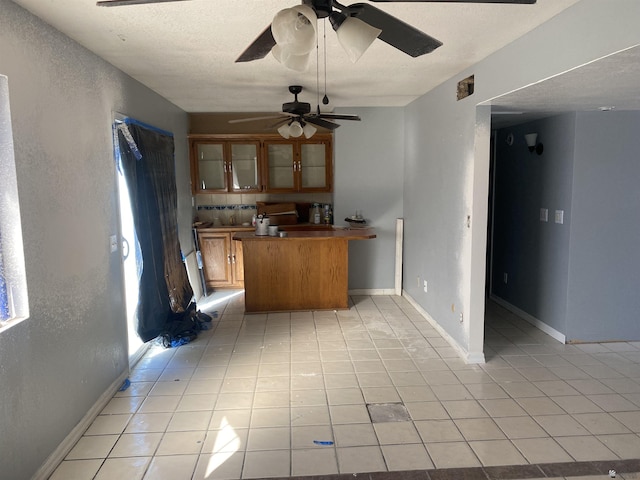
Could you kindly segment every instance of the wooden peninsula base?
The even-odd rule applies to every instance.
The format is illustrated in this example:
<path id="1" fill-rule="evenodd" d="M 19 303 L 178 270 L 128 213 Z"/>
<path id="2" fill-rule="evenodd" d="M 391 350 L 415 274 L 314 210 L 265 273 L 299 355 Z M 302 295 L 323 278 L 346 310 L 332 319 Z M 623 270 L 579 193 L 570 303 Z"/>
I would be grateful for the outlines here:
<path id="1" fill-rule="evenodd" d="M 244 259 L 245 312 L 249 313 L 287 311 L 348 309 L 348 241 L 376 238 L 371 229 L 335 229 L 326 231 L 290 231 L 286 237 L 257 236 L 253 233 L 236 233 L 233 238 L 242 242 Z"/>

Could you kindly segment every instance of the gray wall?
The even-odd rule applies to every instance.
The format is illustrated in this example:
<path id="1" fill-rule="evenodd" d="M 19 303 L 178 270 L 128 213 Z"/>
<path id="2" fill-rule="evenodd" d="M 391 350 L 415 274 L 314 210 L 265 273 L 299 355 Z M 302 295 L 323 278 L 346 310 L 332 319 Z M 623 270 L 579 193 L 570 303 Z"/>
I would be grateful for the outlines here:
<path id="1" fill-rule="evenodd" d="M 566 341 L 640 340 L 640 324 L 634 320 L 640 310 L 640 297 L 636 294 L 640 283 L 640 225 L 634 220 L 640 211 L 640 170 L 635 147 L 640 118 L 640 112 L 584 112 L 564 115 L 497 131 L 497 140 L 492 293 L 566 336 Z M 522 135 L 529 132 L 538 132 L 545 149 L 543 156 L 528 153 Z M 549 208 L 549 223 L 539 222 L 540 207 Z M 564 209 L 564 225 L 554 223 L 555 209 Z M 508 133 L 513 133 L 517 141 L 509 147 L 504 141 Z M 508 284 L 503 282 L 503 272 L 508 272 Z"/>
<path id="2" fill-rule="evenodd" d="M 359 114 L 363 121 L 341 121 L 341 127 L 335 130 L 334 167 L 334 186 L 335 224 L 346 226 L 345 217 L 353 215 L 359 209 L 370 225 L 375 228 L 377 239 L 349 242 L 349 290 L 372 289 L 376 290 L 395 289 L 395 239 L 396 219 L 403 216 L 402 199 L 404 149 L 403 144 L 404 119 L 402 108 L 354 108 L 341 110 L 345 113 Z"/>
<path id="3" fill-rule="evenodd" d="M 460 313 L 464 312 L 464 301 L 465 263 L 470 260 L 464 256 L 470 240 L 470 230 L 466 226 L 466 218 L 470 213 L 469 183 L 474 150 L 473 139 L 475 124 L 475 104 L 472 97 L 460 102 L 455 102 L 456 90 L 455 84 L 448 83 L 437 88 L 407 107 L 406 128 L 406 157 L 404 181 L 405 245 L 403 281 L 403 289 L 452 336 L 461 344 L 466 344 L 465 324 L 459 322 Z M 428 293 L 423 292 L 423 280 L 428 281 Z"/>
<path id="4" fill-rule="evenodd" d="M 567 339 L 582 341 L 607 340 L 640 340 L 640 323 L 637 316 L 640 311 L 640 223 L 640 164 L 637 145 L 640 128 L 640 112 L 619 112 L 604 112 L 582 113 L 577 115 L 570 242 L 567 314 Z"/>
<path id="5" fill-rule="evenodd" d="M 9 91 L 30 310 L 30 318 L 0 333 L 0 477 L 17 480 L 30 478 L 108 388 L 128 369 L 127 346 L 121 263 L 118 253 L 109 254 L 109 236 L 118 231 L 116 187 L 111 130 L 113 112 L 120 112 L 173 132 L 176 136 L 181 211 L 187 213 L 180 225 L 191 223 L 186 145 L 187 115 L 180 110 L 8 0 L 0 0 L 0 73 L 8 77 Z M 190 243 L 187 227 L 183 240 Z"/>
<path id="6" fill-rule="evenodd" d="M 404 289 L 430 315 L 471 358 L 481 355 L 483 318 L 489 157 L 490 128 L 477 105 L 498 96 L 540 81 L 614 52 L 640 43 L 640 31 L 637 27 L 637 20 L 640 16 L 640 2 L 633 0 L 583 0 L 546 23 L 429 92 L 406 108 L 404 207 L 405 226 Z M 475 74 L 475 94 L 456 102 L 456 83 L 471 74 Z M 415 281 L 419 275 L 429 280 L 429 293 L 424 293 Z M 466 227 L 466 217 L 471 216 L 470 227 Z M 459 320 L 459 312 L 465 316 L 462 324 Z"/>
<path id="7" fill-rule="evenodd" d="M 497 131 L 496 142 L 492 286 L 492 293 L 562 333 L 566 333 L 566 314 L 569 250 L 572 212 L 571 203 L 574 157 L 575 125 L 575 114 L 566 114 Z M 543 155 L 529 152 L 524 139 L 524 134 L 538 132 L 538 141 L 544 145 Z M 554 222 L 555 210 L 564 210 L 564 224 L 558 224 Z M 540 208 L 548 208 L 548 222 L 540 221 Z M 514 143 L 510 147 L 505 141 L 508 134 L 514 135 Z M 504 283 L 503 276 L 506 272 L 508 281 Z"/>

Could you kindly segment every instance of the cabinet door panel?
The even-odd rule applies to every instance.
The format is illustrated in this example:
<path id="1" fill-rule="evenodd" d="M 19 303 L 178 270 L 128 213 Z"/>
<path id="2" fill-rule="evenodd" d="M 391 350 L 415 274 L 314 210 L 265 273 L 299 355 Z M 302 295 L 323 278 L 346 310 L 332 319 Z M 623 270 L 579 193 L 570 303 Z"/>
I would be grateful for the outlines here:
<path id="1" fill-rule="evenodd" d="M 199 182 L 198 187 L 199 190 L 226 190 L 226 173 L 223 144 L 198 144 L 197 150 Z"/>
<path id="2" fill-rule="evenodd" d="M 247 191 L 251 190 L 255 191 L 259 189 L 258 158 L 259 142 L 249 144 L 231 143 L 231 159 L 232 189 L 235 191 Z"/>
<path id="3" fill-rule="evenodd" d="M 266 145 L 268 170 L 267 175 L 267 190 L 287 189 L 294 190 L 294 173 L 293 169 L 294 161 L 294 145 L 283 143 L 269 143 Z"/>
<path id="4" fill-rule="evenodd" d="M 238 241 L 232 240 L 233 246 L 234 272 L 234 284 L 243 284 L 244 280 L 244 270 L 243 257 L 242 242 Z M 233 239 L 233 234 L 231 236 Z"/>
<path id="5" fill-rule="evenodd" d="M 219 286 L 231 283 L 231 253 L 230 236 L 226 233 L 203 233 L 199 235 L 199 243 L 203 264 L 205 280 L 207 286 Z"/>
<path id="6" fill-rule="evenodd" d="M 328 187 L 329 183 L 329 178 L 327 160 L 327 146 L 323 143 L 303 143 L 301 146 L 300 156 L 301 168 L 301 189 L 324 189 Z"/>

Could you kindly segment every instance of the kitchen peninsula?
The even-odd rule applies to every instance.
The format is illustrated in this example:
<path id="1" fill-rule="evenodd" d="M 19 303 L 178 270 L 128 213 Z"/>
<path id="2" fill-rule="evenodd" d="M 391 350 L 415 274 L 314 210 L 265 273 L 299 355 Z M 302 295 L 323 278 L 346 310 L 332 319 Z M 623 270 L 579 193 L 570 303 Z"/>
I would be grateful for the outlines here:
<path id="1" fill-rule="evenodd" d="M 245 312 L 249 313 L 287 311 L 348 309 L 348 241 L 353 240 L 365 240 L 377 237 L 370 228 L 334 228 L 330 230 L 318 231 L 288 231 L 286 237 L 259 236 L 249 232 L 239 232 L 232 236 L 234 240 L 242 242 L 244 261 Z"/>

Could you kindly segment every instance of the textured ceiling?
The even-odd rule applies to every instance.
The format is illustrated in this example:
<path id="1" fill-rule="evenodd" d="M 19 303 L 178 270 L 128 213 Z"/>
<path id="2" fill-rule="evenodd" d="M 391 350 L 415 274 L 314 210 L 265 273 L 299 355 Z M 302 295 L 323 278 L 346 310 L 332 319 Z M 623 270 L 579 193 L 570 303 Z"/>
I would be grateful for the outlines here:
<path id="1" fill-rule="evenodd" d="M 640 45 L 610 55 L 551 78 L 491 100 L 493 116 L 492 123 L 497 128 L 572 111 L 607 111 L 640 110 Z"/>
<path id="2" fill-rule="evenodd" d="M 235 58 L 270 24 L 277 11 L 299 4 L 294 0 L 198 0 L 105 8 L 96 6 L 94 0 L 13 0 L 20 5 L 188 112 L 277 112 L 282 104 L 292 99 L 286 86 L 293 84 L 303 85 L 306 89 L 299 98 L 315 105 L 318 99 L 318 88 L 324 94 L 325 71 L 323 58 L 324 21 L 319 22 L 320 55 L 319 70 L 314 62 L 308 72 L 302 74 L 288 70 L 269 55 L 264 59 L 246 63 L 234 63 Z M 399 18 L 441 41 L 444 45 L 429 54 L 414 59 L 377 39 L 357 63 L 352 64 L 342 50 L 330 25 L 326 25 L 326 81 L 330 107 L 403 106 L 551 18 L 579 0 L 539 0 L 533 5 L 466 4 L 450 3 L 376 3 L 377 7 Z"/>

